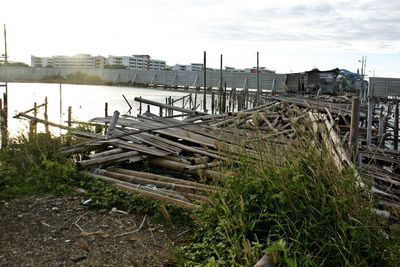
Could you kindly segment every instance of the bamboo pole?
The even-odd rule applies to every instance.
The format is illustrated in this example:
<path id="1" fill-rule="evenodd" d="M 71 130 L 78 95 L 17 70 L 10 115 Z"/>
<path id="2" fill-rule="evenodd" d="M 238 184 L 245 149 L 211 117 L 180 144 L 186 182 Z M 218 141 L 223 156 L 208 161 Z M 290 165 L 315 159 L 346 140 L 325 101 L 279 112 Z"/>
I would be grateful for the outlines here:
<path id="1" fill-rule="evenodd" d="M 146 198 L 153 200 L 161 201 L 187 209 L 192 210 L 197 210 L 200 206 L 191 203 L 183 200 L 170 197 L 171 196 L 162 195 L 161 192 L 151 191 L 145 190 L 145 187 L 129 185 L 128 183 L 104 176 L 87 172 L 83 172 L 86 174 L 94 178 L 102 180 L 112 185 L 118 189 L 138 194 Z"/>
<path id="2" fill-rule="evenodd" d="M 396 100 L 395 112 L 394 127 L 394 140 L 393 147 L 394 145 L 394 150 L 398 150 L 398 146 L 399 132 L 399 100 Z"/>
<path id="3" fill-rule="evenodd" d="M 203 66 L 204 76 L 204 84 L 203 101 L 203 111 L 206 112 L 207 112 L 207 108 L 206 93 L 207 88 L 206 77 L 206 51 L 204 51 L 204 62 Z"/>
<path id="4" fill-rule="evenodd" d="M 151 105 L 162 107 L 166 109 L 171 109 L 185 113 L 191 114 L 192 115 L 197 114 L 201 115 L 205 115 L 208 114 L 203 112 L 187 109 L 183 109 L 180 107 L 169 105 L 154 101 L 142 98 L 135 97 L 134 100 L 139 102 Z"/>
<path id="5" fill-rule="evenodd" d="M 3 105 L 3 101 L 0 97 L 0 126 L 1 142 L 1 148 L 4 149 L 6 147 L 5 142 L 5 137 L 4 124 Z"/>
<path id="6" fill-rule="evenodd" d="M 45 109 L 44 114 L 45 130 L 48 135 L 50 133 L 49 128 L 48 112 L 48 99 L 49 98 L 45 97 L 45 107 L 44 105 Z"/>
<path id="7" fill-rule="evenodd" d="M 68 108 L 68 120 L 67 122 L 68 128 L 71 128 L 72 124 L 72 108 L 70 105 Z"/>
<path id="8" fill-rule="evenodd" d="M 31 132 L 35 134 L 37 133 L 37 122 L 38 121 L 34 120 L 33 121 L 32 120 L 30 124 L 31 126 Z M 37 119 L 37 111 L 38 107 L 36 102 L 34 102 L 34 106 L 33 113 L 35 119 Z"/>
<path id="9" fill-rule="evenodd" d="M 351 120 L 350 133 L 349 143 L 350 149 L 350 156 L 353 162 L 356 162 L 357 158 L 358 142 L 359 122 L 360 108 L 360 99 L 357 97 L 353 97 L 352 102 Z"/>

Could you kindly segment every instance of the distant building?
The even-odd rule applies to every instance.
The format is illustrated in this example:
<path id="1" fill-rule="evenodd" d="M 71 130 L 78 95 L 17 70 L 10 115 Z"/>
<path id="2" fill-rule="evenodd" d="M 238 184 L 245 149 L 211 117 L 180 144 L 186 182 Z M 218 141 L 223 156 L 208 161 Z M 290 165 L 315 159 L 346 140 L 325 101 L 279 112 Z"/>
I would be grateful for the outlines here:
<path id="1" fill-rule="evenodd" d="M 176 64 L 170 68 L 173 70 L 178 71 L 203 71 L 203 64 L 199 63 L 192 63 L 189 65 Z"/>
<path id="2" fill-rule="evenodd" d="M 92 56 L 88 54 L 79 54 L 72 56 L 64 56 L 60 55 L 49 57 L 41 57 L 31 56 L 31 66 L 36 67 L 47 68 L 47 67 L 54 68 L 78 69 L 76 70 L 84 69 L 89 69 L 104 68 L 105 58 L 101 56 Z"/>
<path id="3" fill-rule="evenodd" d="M 262 73 L 275 73 L 275 71 L 267 69 L 265 68 L 267 67 L 259 67 L 259 72 Z M 257 67 L 252 67 L 254 68 L 246 68 L 245 67 L 244 72 L 257 73 Z"/>
<path id="4" fill-rule="evenodd" d="M 110 65 L 122 65 L 128 68 L 129 69 L 133 69 L 162 70 L 166 68 L 166 62 L 162 60 L 157 60 L 153 59 L 148 55 L 144 55 L 122 56 L 115 56 L 109 55 L 106 60 L 106 63 Z"/>
<path id="5" fill-rule="evenodd" d="M 31 56 L 31 66 L 34 67 L 44 68 L 47 67 L 60 68 L 81 70 L 90 69 L 103 69 L 107 65 L 122 65 L 129 69 L 149 69 L 162 70 L 166 68 L 166 62 L 161 60 L 157 60 L 151 59 L 149 55 L 118 56 L 111 56 L 111 55 L 106 58 L 102 56 L 92 56 L 89 54 L 80 54 L 72 56 L 64 56 L 60 55 L 49 57 L 43 57 Z"/>

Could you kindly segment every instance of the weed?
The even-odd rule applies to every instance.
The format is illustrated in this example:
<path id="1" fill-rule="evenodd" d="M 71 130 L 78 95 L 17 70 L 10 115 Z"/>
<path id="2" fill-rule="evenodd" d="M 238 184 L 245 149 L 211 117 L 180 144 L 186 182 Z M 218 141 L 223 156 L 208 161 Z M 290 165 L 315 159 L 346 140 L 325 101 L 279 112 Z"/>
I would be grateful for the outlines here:
<path id="1" fill-rule="evenodd" d="M 318 145 L 315 139 L 310 139 L 306 133 L 298 137 L 297 147 L 277 144 L 276 140 L 270 141 L 259 139 L 251 144 L 260 158 L 254 161 L 254 154 L 250 154 L 244 149 L 230 161 L 221 171 L 230 174 L 222 179 L 223 189 L 213 196 L 214 206 L 204 207 L 198 214 L 200 221 L 197 225 L 193 243 L 182 248 L 183 257 L 178 264 L 182 266 L 253 266 L 263 255 L 268 254 L 275 264 L 282 266 L 396 266 L 399 259 L 399 237 L 394 235 L 388 240 L 383 233 L 383 222 L 372 214 L 373 204 L 368 197 L 368 191 L 356 185 L 354 173 L 351 169 L 340 171 L 336 168 L 324 145 Z M 242 149 L 250 145 L 242 141 Z M 234 158 L 240 158 L 240 165 Z"/>

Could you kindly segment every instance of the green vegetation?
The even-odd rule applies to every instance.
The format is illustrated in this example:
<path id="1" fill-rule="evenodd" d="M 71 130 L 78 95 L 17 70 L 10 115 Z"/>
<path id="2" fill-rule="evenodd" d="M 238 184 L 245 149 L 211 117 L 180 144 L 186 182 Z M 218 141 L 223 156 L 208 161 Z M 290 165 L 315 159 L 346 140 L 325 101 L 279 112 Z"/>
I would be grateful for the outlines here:
<path id="1" fill-rule="evenodd" d="M 78 71 L 67 75 L 66 80 L 67 83 L 86 84 L 99 85 L 104 84 L 104 82 L 99 75 L 94 75 L 88 74 Z"/>
<path id="2" fill-rule="evenodd" d="M 114 207 L 127 211 L 142 212 L 153 215 L 161 218 L 162 214 L 158 212 L 161 204 L 143 199 L 139 196 L 116 190 L 100 180 L 95 180 L 80 173 L 78 171 L 73 160 L 65 156 L 61 153 L 62 147 L 71 142 L 75 142 L 71 136 L 67 135 L 59 137 L 52 137 L 47 134 L 31 134 L 28 136 L 21 136 L 16 139 L 10 141 L 7 149 L 0 150 L 0 199 L 9 199 L 30 196 L 52 195 L 59 196 L 64 195 L 77 194 L 77 188 L 85 189 L 86 193 L 84 198 L 91 199 L 91 207 L 108 209 Z M 188 216 L 185 212 L 178 208 L 167 206 L 167 210 L 170 215 L 187 222 Z M 84 131 L 88 126 L 82 125 L 79 128 Z"/>
<path id="3" fill-rule="evenodd" d="M 60 149 L 63 142 L 63 138 L 51 138 L 45 134 L 39 134 L 28 137 L 22 136 L 15 140 L 11 141 L 8 147 L 0 152 L 0 198 L 13 198 L 28 195 L 58 194 L 71 193 L 73 190 L 73 186 L 78 184 L 80 176 L 76 171 L 73 162 L 66 158 L 60 153 Z"/>
<path id="4" fill-rule="evenodd" d="M 213 196 L 214 203 L 213 207 L 205 207 L 200 211 L 193 243 L 182 248 L 181 266 L 252 266 L 265 254 L 269 255 L 273 263 L 279 266 L 398 266 L 399 258 L 400 240 L 397 233 L 388 233 L 392 236 L 388 239 L 383 231 L 386 223 L 372 213 L 373 204 L 367 196 L 369 192 L 356 185 L 354 172 L 350 170 L 340 171 L 335 168 L 332 160 L 324 147 L 318 146 L 310 138 L 303 137 L 302 142 L 295 148 L 280 146 L 275 148 L 272 142 L 260 141 L 256 144 L 242 144 L 242 146 L 257 146 L 259 159 L 255 161 L 243 151 L 240 156 L 240 166 L 233 161 L 225 166 L 222 170 L 225 174 L 222 182 L 224 189 Z"/>
<path id="5" fill-rule="evenodd" d="M 10 62 L 4 63 L 4 59 L 3 61 L 0 61 L 0 66 L 15 67 L 31 67 L 27 64 L 22 62 Z"/>
<path id="6" fill-rule="evenodd" d="M 100 76 L 96 75 L 87 74 L 80 71 L 78 71 L 67 75 L 66 79 L 63 76 L 59 75 L 55 75 L 47 76 L 42 79 L 43 82 L 52 82 L 63 83 L 80 84 L 101 85 L 107 84 L 106 83 L 106 82 L 102 80 Z"/>
<path id="7" fill-rule="evenodd" d="M 244 150 L 233 152 L 231 156 L 239 154 L 239 165 L 237 160 L 231 160 L 220 169 L 224 176 L 219 182 L 224 188 L 213 196 L 213 206 L 204 206 L 196 215 L 195 230 L 193 242 L 179 249 L 181 257 L 177 264 L 181 266 L 252 266 L 266 253 L 277 266 L 398 266 L 400 245 L 398 232 L 390 232 L 387 222 L 371 213 L 374 204 L 368 196 L 368 191 L 357 185 L 353 170 L 340 171 L 335 168 L 332 160 L 324 147 L 304 135 L 299 137 L 302 141 L 294 148 L 263 140 L 249 143 L 242 141 L 241 147 L 252 147 L 256 150 L 258 157 L 257 161 Z M 74 162 L 59 151 L 66 142 L 75 142 L 70 136 L 52 137 L 44 133 L 27 137 L 23 136 L 11 141 L 7 149 L 0 151 L 0 199 L 5 199 L 35 195 L 54 195 L 75 194 L 77 188 L 84 188 L 87 192 L 84 198 L 91 198 L 93 207 L 108 208 L 115 207 L 128 211 L 149 213 L 162 217 L 159 211 L 160 203 L 148 201 L 140 197 L 113 189 L 103 182 L 87 177 L 77 171 Z M 188 222 L 189 215 L 180 209 L 167 206 L 168 211 L 173 218 Z"/>

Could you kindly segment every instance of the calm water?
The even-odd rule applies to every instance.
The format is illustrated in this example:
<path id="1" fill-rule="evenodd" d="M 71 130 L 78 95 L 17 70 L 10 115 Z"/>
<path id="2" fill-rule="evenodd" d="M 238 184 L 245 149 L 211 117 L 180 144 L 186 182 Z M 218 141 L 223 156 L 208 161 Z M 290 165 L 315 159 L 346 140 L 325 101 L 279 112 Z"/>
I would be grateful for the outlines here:
<path id="1" fill-rule="evenodd" d="M 112 115 L 113 111 L 118 110 L 121 114 L 128 113 L 129 107 L 121 95 L 125 95 L 132 107 L 131 115 L 137 115 L 140 104 L 132 99 L 141 96 L 141 97 L 160 102 L 165 103 L 165 98 L 171 96 L 175 99 L 188 94 L 187 92 L 182 92 L 162 90 L 147 88 L 118 87 L 106 86 L 74 85 L 63 84 L 61 89 L 62 95 L 62 115 L 61 120 L 66 122 L 67 118 L 68 106 L 72 106 L 72 114 L 73 120 L 82 121 L 87 121 L 92 118 L 105 115 L 104 111 L 105 103 L 108 102 L 108 114 Z M 26 83 L 8 83 L 9 117 L 9 131 L 12 136 L 19 132 L 28 130 L 28 122 L 11 118 L 16 114 L 33 108 L 35 101 L 38 105 L 44 103 L 46 95 L 48 99 L 48 108 L 49 120 L 53 122 L 60 123 L 60 84 Z M 158 114 L 160 108 L 156 107 L 152 107 L 151 112 Z M 38 117 L 43 118 L 44 108 L 40 108 Z M 202 94 L 198 94 L 198 103 L 202 103 Z M 0 87 L 0 92 L 3 93 L 4 89 Z M 145 110 L 145 105 L 142 109 Z M 181 105 L 179 101 L 178 105 Z"/>

